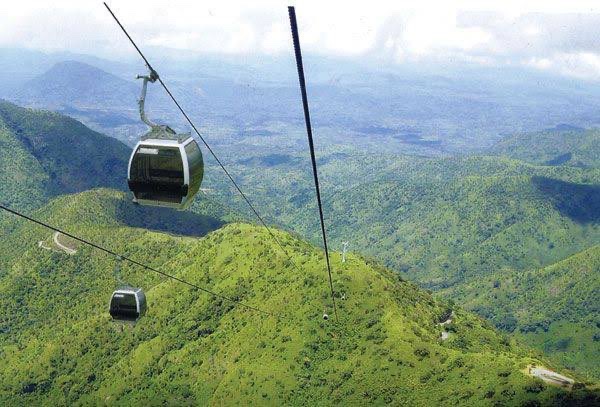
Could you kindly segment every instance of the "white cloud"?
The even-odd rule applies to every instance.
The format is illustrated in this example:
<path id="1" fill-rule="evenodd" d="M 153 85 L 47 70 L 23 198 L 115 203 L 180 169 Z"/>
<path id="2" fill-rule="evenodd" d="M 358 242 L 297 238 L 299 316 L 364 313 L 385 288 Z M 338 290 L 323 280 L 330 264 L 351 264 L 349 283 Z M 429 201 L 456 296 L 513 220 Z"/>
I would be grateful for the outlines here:
<path id="1" fill-rule="evenodd" d="M 576 53 L 557 53 L 549 58 L 530 58 L 523 63 L 541 70 L 550 70 L 573 77 L 583 79 L 587 79 L 600 80 L 600 55 L 587 52 L 580 52 Z"/>
<path id="2" fill-rule="evenodd" d="M 304 52 L 357 56 L 378 56 L 377 61 L 412 61 L 431 60 L 443 63 L 458 61 L 474 64 L 518 64 L 579 77 L 598 78 L 598 59 L 600 55 L 600 10 L 594 1 L 504 1 L 460 0 L 450 2 L 426 0 L 416 1 L 391 1 L 375 0 L 355 2 L 349 1 L 302 0 L 296 4 Z M 140 45 L 154 45 L 198 52 L 249 53 L 281 53 L 291 51 L 286 2 L 280 0 L 244 1 L 240 0 L 164 1 L 153 0 L 141 1 L 112 0 L 108 3 Z M 65 50 L 115 58 L 132 56 L 130 46 L 99 0 L 58 0 L 51 2 L 21 1 L 4 4 L 0 19 L 0 46 L 27 47 L 50 51 Z"/>

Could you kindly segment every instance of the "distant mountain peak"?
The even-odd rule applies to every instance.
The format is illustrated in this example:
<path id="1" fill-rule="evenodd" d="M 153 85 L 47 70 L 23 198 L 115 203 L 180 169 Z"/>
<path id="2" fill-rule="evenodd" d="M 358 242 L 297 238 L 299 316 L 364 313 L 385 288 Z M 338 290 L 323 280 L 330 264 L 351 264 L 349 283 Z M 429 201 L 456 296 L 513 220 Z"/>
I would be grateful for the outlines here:
<path id="1" fill-rule="evenodd" d="M 67 72 L 72 74 L 75 73 L 79 73 L 88 74 L 88 73 L 110 77 L 118 80 L 122 80 L 121 79 L 103 70 L 91 65 L 82 62 L 71 60 L 65 60 L 67 61 L 62 61 L 55 64 L 41 76 L 46 76 L 51 74 L 58 73 Z"/>
<path id="2" fill-rule="evenodd" d="M 13 94 L 12 99 L 19 104 L 36 107 L 41 107 L 51 109 L 58 109 L 67 106 L 83 109 L 104 109 L 108 106 L 120 108 L 130 107 L 134 105 L 138 89 L 133 81 L 128 81 L 96 67 L 82 62 L 68 60 L 57 63 L 44 73 L 27 82 Z"/>
<path id="3" fill-rule="evenodd" d="M 546 131 L 584 131 L 585 129 L 581 127 L 565 123 L 560 123 L 555 126 L 551 128 L 546 129 Z"/>

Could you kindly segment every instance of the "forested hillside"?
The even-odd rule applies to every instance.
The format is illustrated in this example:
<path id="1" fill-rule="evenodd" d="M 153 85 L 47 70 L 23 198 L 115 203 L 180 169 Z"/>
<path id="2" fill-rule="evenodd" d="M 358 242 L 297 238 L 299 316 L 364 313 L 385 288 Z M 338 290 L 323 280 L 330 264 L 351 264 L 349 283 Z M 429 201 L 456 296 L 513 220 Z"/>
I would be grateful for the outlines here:
<path id="1" fill-rule="evenodd" d="M 320 167 L 324 193 L 326 219 L 333 246 L 340 248 L 343 241 L 349 241 L 351 250 L 375 257 L 407 278 L 450 298 L 487 317 L 496 316 L 491 322 L 511 333 L 519 323 L 527 325 L 530 318 L 537 319 L 537 307 L 524 307 L 516 312 L 505 310 L 502 304 L 490 300 L 483 309 L 465 298 L 463 289 L 483 281 L 492 281 L 526 271 L 534 273 L 600 243 L 600 171 L 596 168 L 535 165 L 507 158 L 487 156 L 435 158 L 382 155 L 373 160 L 371 156 L 349 151 L 323 155 Z M 241 181 L 259 207 L 275 222 L 309 237 L 318 244 L 319 232 L 313 193 L 305 157 L 271 153 L 248 162 L 241 157 L 237 163 Z M 596 347 L 576 347 L 579 356 L 572 360 L 571 366 L 598 377 L 598 371 L 589 367 L 598 364 Z M 599 328 L 589 321 L 599 317 L 597 310 L 574 311 L 572 318 L 587 326 L 582 335 L 590 345 Z M 562 300 L 552 306 L 563 314 L 570 312 L 569 299 L 579 296 L 578 290 L 569 284 L 561 294 Z M 598 280 L 582 275 L 582 282 L 597 293 L 600 288 Z M 521 299 L 528 295 L 530 287 L 518 286 L 514 295 Z M 568 335 L 547 333 L 542 330 L 540 335 L 557 340 L 567 339 Z M 224 184 L 216 188 L 225 200 L 229 190 Z M 536 296 L 544 285 L 543 278 L 531 282 L 539 285 L 532 295 Z M 546 321 L 552 323 L 561 320 L 556 313 Z M 550 349 L 536 340 L 535 345 L 542 349 Z"/>
<path id="2" fill-rule="evenodd" d="M 600 130 L 596 129 L 587 130 L 567 125 L 563 125 L 537 133 L 516 134 L 504 139 L 491 150 L 497 154 L 514 158 L 537 164 L 555 166 L 560 165 L 569 166 L 592 167 L 596 168 L 600 167 Z"/>
<path id="3" fill-rule="evenodd" d="M 49 197 L 65 193 L 77 192 L 100 186 L 122 189 L 126 188 L 126 174 L 129 148 L 120 142 L 89 129 L 76 120 L 51 112 L 23 108 L 0 100 L 0 171 L 3 175 L 0 179 L 0 201 L 17 208 L 28 209 L 40 206 Z"/>
<path id="4" fill-rule="evenodd" d="M 549 265 L 600 242 L 599 218 L 600 208 L 600 174 L 599 170 L 568 167 L 535 166 L 514 160 L 494 157 L 441 158 L 381 156 L 375 161 L 359 153 L 324 156 L 321 166 L 326 218 L 333 241 L 338 245 L 344 240 L 350 240 L 352 249 L 381 258 L 389 265 L 431 288 L 445 288 L 466 278 L 473 278 L 501 267 L 527 268 Z M 259 165 L 259 159 L 247 164 L 240 160 L 236 169 L 242 184 L 251 191 L 253 200 L 272 220 L 317 240 L 319 231 L 308 170 L 300 167 L 304 158 L 282 155 L 277 164 Z M 214 192 L 225 199 L 230 192 L 228 186 L 218 184 Z M 245 211 L 241 201 L 237 208 Z"/>
<path id="5" fill-rule="evenodd" d="M 486 352 L 506 345 L 511 363 L 524 368 L 523 356 L 534 354 L 509 340 L 461 309 L 474 311 L 502 330 L 551 357 L 551 362 L 569 367 L 581 381 L 597 379 L 600 330 L 598 246 L 600 242 L 600 170 L 590 161 L 580 164 L 538 165 L 500 156 L 430 157 L 384 154 L 374 159 L 372 154 L 347 147 L 341 150 L 327 148 L 319 160 L 327 225 L 333 248 L 340 248 L 343 241 L 350 241 L 350 250 L 377 258 L 403 277 L 435 291 L 436 301 L 407 283 L 401 283 L 407 298 L 424 298 L 430 310 L 421 315 L 417 302 L 397 305 L 402 315 L 417 315 L 399 330 L 389 318 L 397 311 L 377 313 L 385 337 L 399 343 L 401 364 L 386 370 L 410 379 L 396 390 L 401 397 L 421 403 L 433 391 L 445 403 L 465 396 L 464 403 L 476 404 L 486 382 L 490 389 L 520 386 L 524 378 L 476 383 L 480 363 L 493 372 L 496 355 Z M 0 221 L 5 238 L 0 241 L 0 285 L 5 291 L 3 307 L 9 311 L 0 328 L 2 340 L 12 344 L 1 352 L 12 361 L 5 374 L 16 379 L 2 393 L 11 401 L 85 402 L 90 393 L 128 402 L 141 395 L 127 395 L 110 385 L 118 373 L 93 373 L 94 380 L 82 382 L 83 367 L 59 365 L 72 373 L 64 376 L 58 370 L 34 380 L 17 360 L 52 355 L 49 367 L 63 362 L 62 337 L 76 335 L 68 345 L 82 353 L 97 341 L 89 337 L 108 322 L 104 308 L 115 281 L 111 275 L 115 261 L 78 248 L 78 255 L 68 256 L 53 244 L 52 234 L 2 214 Z M 268 298 L 261 290 L 273 283 L 279 299 L 288 288 L 275 274 L 293 274 L 291 267 L 261 231 L 236 224 L 204 237 L 227 222 L 254 219 L 221 172 L 208 157 L 205 187 L 189 212 L 134 206 L 128 195 L 108 190 L 95 190 L 55 200 L 36 214 L 65 228 L 137 256 L 155 266 L 174 267 L 168 271 L 194 274 L 201 269 L 203 281 L 213 285 L 233 269 L 266 274 L 269 284 L 243 285 L 252 301 L 267 301 L 271 307 L 288 307 Z M 128 147 L 55 113 L 25 109 L 3 102 L 0 106 L 0 170 L 0 202 L 29 213 L 55 196 L 104 186 L 125 189 Z M 319 231 L 308 159 L 287 146 L 254 145 L 245 138 L 218 152 L 265 219 L 319 244 Z M 356 401 L 395 399 L 383 391 L 383 374 L 374 370 L 372 382 L 359 375 L 355 378 L 378 391 L 351 382 L 353 375 L 337 382 L 341 389 L 348 379 L 348 389 L 359 386 L 362 393 L 346 394 L 333 388 L 314 390 L 317 375 L 327 386 L 333 375 L 310 364 L 289 381 L 269 385 L 266 398 L 274 403 L 283 401 L 310 402 L 357 397 Z M 359 337 L 360 348 L 344 347 L 349 355 L 365 347 L 357 366 L 388 366 L 383 356 L 393 348 L 372 348 L 389 342 L 373 343 L 355 329 L 360 313 L 376 313 L 373 302 L 360 294 L 365 286 L 352 286 L 346 276 L 336 275 L 338 285 L 367 303 L 352 302 L 356 319 L 347 319 L 343 328 Z M 168 291 L 168 300 L 156 300 L 162 311 L 157 327 L 169 330 L 167 311 L 180 303 L 170 284 L 158 285 L 158 279 L 128 268 L 131 283 Z M 458 314 L 471 321 L 464 332 L 452 322 L 449 339 L 439 342 L 442 328 L 434 324 L 419 336 L 412 327 L 430 326 L 422 320 L 445 314 L 453 301 Z M 326 285 L 300 282 L 289 287 L 294 292 L 290 303 L 306 314 L 296 297 L 307 290 L 319 305 L 309 319 L 316 324 L 327 300 Z M 318 257 L 318 251 L 285 234 L 296 263 L 314 265 L 314 278 L 325 284 L 323 266 L 309 263 Z M 114 345 L 103 368 L 132 363 L 126 346 L 149 346 L 147 330 L 125 344 Z M 451 352 L 466 352 L 468 371 L 459 373 L 474 385 L 462 395 L 463 387 L 442 361 L 457 355 Z M 509 400 L 513 405 L 534 397 L 535 391 L 506 390 L 489 395 L 492 401 Z M 369 275 L 379 269 L 353 256 L 354 261 L 342 266 L 335 257 L 334 269 Z M 215 255 L 230 253 L 223 262 L 213 266 L 206 242 L 225 232 Z M 289 336 L 298 340 L 318 329 L 311 324 L 272 329 L 292 330 Z M 387 310 L 391 294 L 383 285 L 372 293 L 380 310 Z M 424 371 L 407 355 L 418 355 L 421 343 L 440 360 L 420 357 Z M 204 391 L 188 383 L 191 400 L 210 400 Z M 275 399 L 276 390 L 289 385 L 294 399 Z M 213 341 L 210 355 L 201 345 L 197 362 L 220 352 Z M 204 310 L 214 306 L 191 297 L 182 301 Z M 178 360 L 179 350 L 161 349 L 163 360 Z M 326 333 L 348 345 L 349 334 L 334 330 Z M 188 340 L 185 324 L 161 343 L 169 343 L 180 334 Z M 210 379 L 215 402 L 235 396 L 219 396 L 218 385 Z M 198 250 L 197 262 L 207 268 L 192 266 L 189 250 Z M 67 293 L 77 293 L 77 308 L 69 308 Z M 246 236 L 244 230 L 257 238 L 250 243 L 235 240 Z M 47 332 L 33 345 L 29 342 L 38 331 Z M 550 388 L 539 396 L 547 401 L 554 397 Z M 206 322 L 215 333 L 222 320 Z M 245 397 L 264 397 L 245 387 Z M 184 383 L 191 370 L 175 373 Z M 268 254 L 278 257 L 274 265 L 265 264 Z M 301 361 L 324 358 L 302 353 Z M 258 332 L 243 331 L 258 343 Z M 201 374 L 224 378 L 211 369 Z M 84 296 L 100 289 L 104 296 Z M 296 353 L 306 344 L 292 343 Z M 186 259 L 181 267 L 170 259 Z M 402 336 L 412 331 L 417 337 L 407 339 Z M 275 363 L 271 354 L 264 363 Z M 282 372 L 292 365 L 278 365 Z M 237 264 L 238 256 L 249 260 Z M 49 304 L 40 300 L 58 298 Z M 67 390 L 55 394 L 57 386 Z M 185 311 L 188 323 L 194 318 Z"/>
<path id="6" fill-rule="evenodd" d="M 10 261 L 0 275 L 0 308 L 6 310 L 0 324 L 0 381 L 1 404 L 145 403 L 190 404 L 225 403 L 318 405 L 336 403 L 388 403 L 418 405 L 447 404 L 478 405 L 533 405 L 590 404 L 598 401 L 592 382 L 568 392 L 528 377 L 526 366 L 537 363 L 561 370 L 493 329 L 487 322 L 454 306 L 449 338 L 441 341 L 441 323 L 450 316 L 449 304 L 437 300 L 394 273 L 352 254 L 343 265 L 338 254 L 333 254 L 335 287 L 338 294 L 340 322 L 322 320 L 323 310 L 331 312 L 322 251 L 289 234 L 275 231 L 300 271 L 281 252 L 263 229 L 245 224 L 232 224 L 197 238 L 169 235 L 127 226 L 114 218 L 131 204 L 122 193 L 98 190 L 58 198 L 34 213 L 36 217 L 184 279 L 276 315 L 264 316 L 126 264 L 122 270 L 125 281 L 146 288 L 149 302 L 149 312 L 135 325 L 123 329 L 111 322 L 105 307 L 116 282 L 112 273 L 115 260 L 79 244 L 74 255 L 38 246 L 35 242 L 49 239 L 50 231 L 20 220 L 11 234 L 2 240 L 3 254 Z"/>
<path id="7" fill-rule="evenodd" d="M 502 268 L 488 276 L 470 282 L 466 285 L 449 290 L 449 296 L 464 298 L 463 305 L 475 311 L 506 331 L 512 332 L 524 342 L 529 343 L 543 350 L 546 354 L 568 366 L 579 369 L 596 377 L 600 377 L 600 368 L 596 355 L 600 355 L 600 251 L 600 246 L 596 245 L 547 267 L 523 271 L 507 268 Z"/>

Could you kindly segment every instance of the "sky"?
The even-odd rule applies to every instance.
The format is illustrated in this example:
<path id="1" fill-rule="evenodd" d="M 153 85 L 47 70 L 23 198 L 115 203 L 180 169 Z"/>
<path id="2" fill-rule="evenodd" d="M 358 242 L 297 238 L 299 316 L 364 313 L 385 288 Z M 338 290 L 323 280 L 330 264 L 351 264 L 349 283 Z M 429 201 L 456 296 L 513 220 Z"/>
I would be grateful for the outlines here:
<path id="1" fill-rule="evenodd" d="M 241 0 L 157 1 L 108 0 L 108 4 L 140 45 L 173 48 L 195 54 L 207 53 L 275 55 L 290 51 L 291 43 L 286 5 L 295 5 L 304 52 L 370 60 L 376 63 L 405 64 L 433 63 L 438 64 L 468 64 L 488 66 L 522 66 L 588 80 L 600 81 L 600 1 L 509 0 L 497 1 L 478 0 L 416 1 L 339 1 L 313 0 L 297 1 L 263 0 L 245 1 Z M 100 1 L 80 0 L 31 1 L 21 0 L 4 4 L 0 20 L 0 47 L 28 48 L 46 51 L 67 51 L 90 54 L 113 59 L 133 57 L 130 46 Z"/>

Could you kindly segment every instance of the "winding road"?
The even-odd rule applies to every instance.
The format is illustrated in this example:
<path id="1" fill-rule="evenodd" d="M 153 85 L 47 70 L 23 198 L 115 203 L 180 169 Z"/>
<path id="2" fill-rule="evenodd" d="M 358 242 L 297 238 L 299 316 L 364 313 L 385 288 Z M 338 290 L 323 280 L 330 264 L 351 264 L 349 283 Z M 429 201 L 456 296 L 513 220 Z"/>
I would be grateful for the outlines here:
<path id="1" fill-rule="evenodd" d="M 65 245 L 59 241 L 59 232 L 55 232 L 52 239 L 55 247 L 51 247 L 51 245 L 46 245 L 43 240 L 38 242 L 38 247 L 47 250 L 53 251 L 59 253 L 63 252 L 69 255 L 73 255 L 76 254 L 77 250 L 69 247 Z"/>

